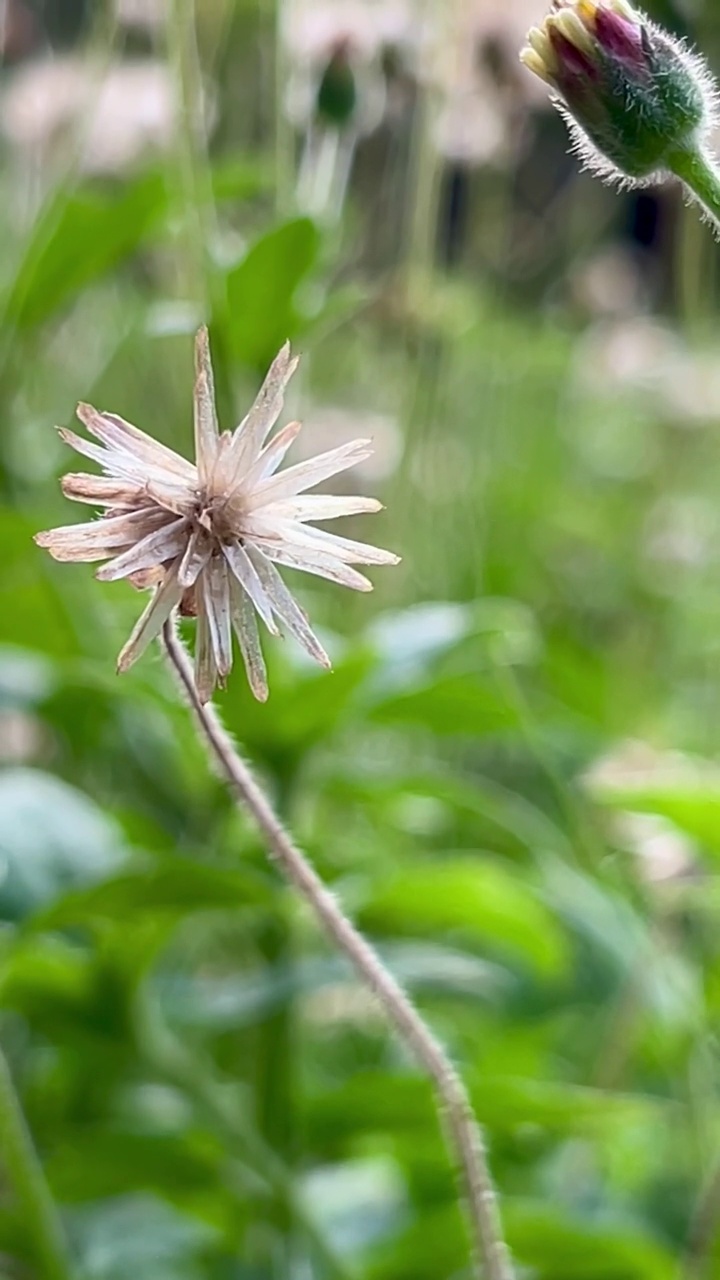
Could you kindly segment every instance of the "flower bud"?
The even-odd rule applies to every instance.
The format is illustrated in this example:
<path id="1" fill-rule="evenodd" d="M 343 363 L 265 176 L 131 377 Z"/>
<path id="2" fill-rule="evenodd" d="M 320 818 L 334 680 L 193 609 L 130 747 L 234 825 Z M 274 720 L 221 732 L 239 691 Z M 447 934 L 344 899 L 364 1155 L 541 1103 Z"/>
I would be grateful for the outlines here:
<path id="1" fill-rule="evenodd" d="M 571 130 L 575 146 L 588 165 L 604 176 L 633 184 L 655 178 L 673 169 L 674 154 L 700 152 L 714 123 L 714 87 L 703 62 L 624 0 L 553 0 L 553 9 L 540 28 L 531 29 L 521 57 L 526 66 L 550 85 Z"/>

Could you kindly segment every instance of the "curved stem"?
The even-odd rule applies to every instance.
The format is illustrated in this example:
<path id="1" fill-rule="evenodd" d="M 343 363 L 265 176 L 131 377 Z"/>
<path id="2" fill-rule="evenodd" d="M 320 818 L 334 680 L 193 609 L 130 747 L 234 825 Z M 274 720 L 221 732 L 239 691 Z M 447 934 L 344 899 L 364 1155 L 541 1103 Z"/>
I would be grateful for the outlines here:
<path id="1" fill-rule="evenodd" d="M 720 175 L 713 160 L 702 151 L 679 149 L 675 149 L 668 158 L 668 167 L 673 174 L 680 179 L 688 191 L 700 204 L 715 226 L 716 230 L 720 231 Z"/>
<path id="2" fill-rule="evenodd" d="M 0 1050 L 0 1156 L 5 1164 L 8 1178 L 19 1201 L 35 1258 L 43 1280 L 71 1280 L 72 1272 L 68 1259 L 62 1226 L 18 1099 L 7 1060 Z"/>
<path id="3" fill-rule="evenodd" d="M 310 907 L 331 942 L 341 950 L 376 997 L 393 1028 L 433 1081 L 444 1120 L 448 1145 L 459 1168 L 475 1253 L 475 1275 L 490 1280 L 514 1280 L 511 1259 L 502 1236 L 497 1199 L 488 1167 L 486 1153 L 465 1086 L 443 1048 L 370 944 L 348 919 L 298 847 L 293 842 L 223 728 L 211 703 L 203 706 L 198 697 L 188 656 L 176 633 L 174 621 L 166 622 L 162 636 L 166 654 L 180 681 L 209 748 L 236 795 L 247 807 L 267 842 L 272 857 Z"/>

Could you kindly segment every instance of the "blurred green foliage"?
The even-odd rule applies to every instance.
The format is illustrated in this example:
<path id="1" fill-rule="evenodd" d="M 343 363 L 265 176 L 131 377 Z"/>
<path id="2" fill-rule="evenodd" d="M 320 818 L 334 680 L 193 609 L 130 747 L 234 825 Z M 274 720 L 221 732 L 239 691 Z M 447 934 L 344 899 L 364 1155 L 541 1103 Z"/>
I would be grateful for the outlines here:
<path id="1" fill-rule="evenodd" d="M 403 567 L 379 576 L 371 603 L 307 579 L 296 587 L 336 660 L 333 674 L 311 671 L 288 641 L 267 643 L 272 698 L 259 707 L 236 672 L 220 710 L 317 867 L 411 993 L 462 1069 L 486 1133 L 519 1275 L 534 1280 L 704 1280 L 720 1274 L 719 932 L 720 546 L 715 245 L 668 192 L 657 207 L 669 240 L 630 254 L 627 233 L 638 207 L 572 175 L 560 126 L 536 108 L 536 148 L 464 175 L 436 159 L 439 196 L 430 237 L 408 235 L 419 205 L 411 164 L 399 211 L 391 123 L 363 144 L 339 222 L 305 216 L 287 196 L 298 145 L 274 114 L 272 14 L 267 6 L 198 4 L 200 49 L 217 110 L 215 142 L 193 162 L 209 165 L 211 243 L 202 244 L 222 397 L 238 420 L 276 348 L 289 335 L 304 355 L 299 390 L 291 406 L 319 448 L 375 433 L 381 470 L 352 482 L 385 500 L 376 540 L 403 553 Z M 268 863 L 255 834 L 213 773 L 156 653 L 118 681 L 113 660 L 140 606 L 131 587 L 96 585 L 87 566 L 56 566 L 31 543 L 34 530 L 73 519 L 55 484 L 68 459 L 51 431 L 82 397 L 110 407 L 185 452 L 190 446 L 191 337 L 200 301 L 187 295 L 187 213 L 178 147 L 123 176 L 83 176 L 78 145 L 38 166 L 7 143 L 0 164 L 0 470 L 0 1038 L 69 1241 L 73 1275 L 84 1280 L 457 1280 L 468 1273 L 464 1232 L 429 1087 L 390 1036 L 373 1004 Z M 7 1277 L 44 1275 L 33 1236 L 5 1164 L 0 1131 L 0 1269 Z M 601 249 L 600 272 L 612 273 L 615 252 L 641 285 L 629 303 L 596 304 L 581 288 Z M 440 265 L 452 184 L 462 176 L 472 211 L 449 268 Z M 709 4 L 695 16 L 709 55 L 720 66 L 718 18 Z M 106 15 L 74 48 L 123 46 Z M 548 193 L 538 175 L 538 150 L 558 189 Z M 52 38 L 62 6 L 44 5 Z"/>

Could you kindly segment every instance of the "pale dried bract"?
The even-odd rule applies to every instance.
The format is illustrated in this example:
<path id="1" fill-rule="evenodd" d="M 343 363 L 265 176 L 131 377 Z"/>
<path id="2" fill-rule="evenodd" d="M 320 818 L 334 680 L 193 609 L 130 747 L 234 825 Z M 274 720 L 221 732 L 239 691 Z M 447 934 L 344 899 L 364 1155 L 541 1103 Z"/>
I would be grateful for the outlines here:
<path id="1" fill-rule="evenodd" d="M 100 519 L 36 534 L 36 542 L 60 561 L 107 561 L 95 574 L 102 582 L 125 578 L 138 587 L 152 586 L 155 592 L 119 656 L 118 671 L 126 671 L 155 638 L 174 609 L 196 617 L 195 678 L 199 697 L 205 702 L 229 674 L 233 659 L 231 635 L 236 634 L 253 694 L 263 701 L 269 693 L 258 631 L 257 616 L 275 636 L 282 625 L 315 661 L 329 668 L 329 658 L 278 571 L 278 565 L 304 571 L 360 591 L 372 590 L 372 583 L 352 566 L 395 564 L 399 559 L 393 553 L 312 527 L 309 522 L 378 511 L 381 504 L 370 498 L 306 493 L 321 482 L 370 456 L 370 440 L 354 440 L 279 472 L 283 458 L 301 429 L 294 421 L 269 438 L 281 412 L 285 390 L 297 364 L 286 343 L 274 361 L 252 407 L 235 431 L 219 433 L 207 330 L 197 332 L 194 413 L 196 462 L 192 463 L 116 415 L 79 404 L 77 415 L 97 444 L 62 428 L 59 435 L 76 451 L 101 465 L 105 475 L 69 474 L 62 479 L 65 496 L 106 510 Z"/>

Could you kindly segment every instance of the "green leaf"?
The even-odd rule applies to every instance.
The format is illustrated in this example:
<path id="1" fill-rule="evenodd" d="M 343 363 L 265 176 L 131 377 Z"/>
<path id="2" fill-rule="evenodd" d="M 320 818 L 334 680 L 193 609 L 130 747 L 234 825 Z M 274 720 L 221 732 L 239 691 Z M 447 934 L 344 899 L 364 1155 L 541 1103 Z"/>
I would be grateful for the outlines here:
<path id="1" fill-rule="evenodd" d="M 185 979 L 174 972 L 163 995 L 163 1006 L 175 1025 L 199 1028 L 215 1033 L 261 1021 L 279 1008 L 286 1007 L 299 995 L 318 992 L 345 983 L 350 989 L 357 981 L 343 957 L 307 958 L 290 966 L 270 967 L 258 974 L 247 973 L 239 983 L 236 976 L 216 977 L 194 974 Z M 512 976 L 498 966 L 470 954 L 425 942 L 421 944 L 398 943 L 381 947 L 382 958 L 396 978 L 411 991 L 466 999 L 475 1002 L 495 1002 L 513 986 Z"/>
<path id="2" fill-rule="evenodd" d="M 483 1075 L 471 1089 L 478 1119 L 498 1130 L 516 1134 L 523 1125 L 533 1125 L 549 1132 L 575 1137 L 581 1135 L 611 1141 L 614 1133 L 619 1136 L 630 1129 L 652 1129 L 667 1123 L 670 1115 L 679 1113 L 679 1109 L 666 1101 L 649 1095 L 614 1092 L 563 1082 L 509 1076 L 501 1078 Z"/>
<path id="3" fill-rule="evenodd" d="M 115 825 L 87 796 L 63 781 L 39 770 L 17 767 L 0 774 L 0 812 L 3 816 L 0 831 L 0 856 L 6 865 L 6 874 L 0 885 L 0 918 L 20 919 L 57 898 L 66 889 L 102 879 L 116 869 L 124 856 L 121 834 Z"/>
<path id="4" fill-rule="evenodd" d="M 195 1218 L 183 1214 L 150 1193 L 102 1201 L 73 1215 L 73 1234 L 77 1240 L 83 1278 L 87 1280 L 126 1280 L 130 1275 L 136 1280 L 188 1280 L 199 1275 L 200 1258 L 216 1238 L 211 1227 Z"/>
<path id="5" fill-rule="evenodd" d="M 371 624 L 367 636 L 377 655 L 379 667 L 375 683 L 384 691 L 398 692 L 426 682 L 442 657 L 473 637 L 480 639 L 483 647 L 480 655 L 475 651 L 475 658 L 491 652 L 495 661 L 512 662 L 528 661 L 537 653 L 539 642 L 536 625 L 530 611 L 516 600 L 487 598 L 473 603 L 430 602 L 383 614 Z"/>
<path id="6" fill-rule="evenodd" d="M 264 372 L 284 342 L 297 334 L 301 318 L 296 303 L 297 288 L 316 261 L 320 243 L 319 231 L 310 219 L 299 218 L 283 224 L 258 239 L 241 262 L 227 275 L 227 298 L 230 317 L 228 338 L 235 358 Z"/>
<path id="7" fill-rule="evenodd" d="M 46 1167 L 53 1189 L 61 1201 L 68 1202 L 105 1198 L 140 1190 L 163 1193 L 170 1197 L 204 1189 L 217 1178 L 220 1153 L 212 1141 L 174 1135 L 114 1131 L 94 1126 L 84 1130 L 79 1128 L 73 1133 L 72 1142 L 55 1147 Z"/>
<path id="8" fill-rule="evenodd" d="M 182 915 L 198 911 L 255 905 L 268 900 L 269 888 L 258 873 L 249 868 L 225 868 L 178 858 L 163 863 L 132 867 L 100 884 L 68 893 L 33 921 L 37 928 L 56 928 L 102 920 L 132 920 L 144 914 L 155 916 L 165 913 Z"/>
<path id="9" fill-rule="evenodd" d="M 539 1280 L 671 1280 L 677 1275 L 676 1262 L 672 1255 L 659 1241 L 627 1221 L 607 1217 L 583 1220 L 542 1203 L 520 1203 L 511 1201 L 507 1207 L 506 1218 L 509 1241 L 519 1260 L 531 1266 Z"/>
<path id="10" fill-rule="evenodd" d="M 162 175 L 156 173 L 141 177 L 123 188 L 106 192 L 89 186 L 69 195 L 63 189 L 40 216 L 17 269 L 5 306 L 5 323 L 26 331 L 42 323 L 70 301 L 81 289 L 108 272 L 136 248 L 166 208 L 166 185 Z"/>
<path id="11" fill-rule="evenodd" d="M 446 858 L 433 863 L 408 866 L 388 879 L 380 879 L 370 890 L 359 915 L 363 926 L 373 932 L 425 937 L 455 933 L 511 957 L 546 977 L 556 976 L 563 971 L 569 958 L 565 936 L 555 917 L 541 901 L 534 887 L 519 873 L 514 873 L 497 863 L 479 856 L 475 858 Z"/>
<path id="12" fill-rule="evenodd" d="M 492 684 L 475 675 L 458 675 L 438 678 L 422 687 L 398 695 L 385 698 L 374 707 L 371 713 L 372 719 L 381 724 L 416 724 L 436 734 L 453 735 L 484 736 L 520 726 L 518 714 Z"/>
<path id="13" fill-rule="evenodd" d="M 218 202 L 244 200 L 272 189 L 274 177 L 271 164 L 261 157 L 240 154 L 223 158 L 214 164 L 211 174 L 214 198 Z"/>

